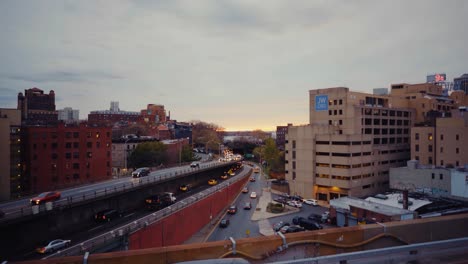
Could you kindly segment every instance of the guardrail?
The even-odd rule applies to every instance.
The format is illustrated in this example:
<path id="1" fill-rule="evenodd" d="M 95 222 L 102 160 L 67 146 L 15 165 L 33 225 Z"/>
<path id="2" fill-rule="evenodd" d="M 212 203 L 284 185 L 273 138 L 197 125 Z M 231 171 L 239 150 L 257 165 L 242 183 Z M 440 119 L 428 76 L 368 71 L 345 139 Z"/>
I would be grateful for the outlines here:
<path id="1" fill-rule="evenodd" d="M 247 170 L 217 185 L 179 201 L 170 206 L 150 214 L 137 220 L 119 227 L 93 238 L 50 255 L 43 258 L 44 259 L 61 256 L 72 256 L 81 255 L 94 249 L 101 247 L 118 240 L 122 240 L 125 236 L 135 232 L 161 220 L 165 217 L 177 212 L 184 208 L 190 206 L 196 202 L 224 189 L 232 183 L 242 180 L 251 170 Z"/>
<path id="2" fill-rule="evenodd" d="M 125 182 L 120 185 L 113 186 L 86 192 L 86 193 L 76 195 L 68 196 L 64 199 L 53 202 L 46 203 L 45 206 L 36 205 L 32 206 L 30 205 L 17 208 L 13 211 L 7 211 L 4 217 L 0 219 L 0 223 L 4 222 L 8 220 L 48 212 L 54 210 L 59 210 L 71 207 L 76 204 L 120 193 L 126 192 L 132 189 L 145 186 L 151 184 L 159 183 L 179 177 L 183 175 L 223 166 L 229 164 L 233 164 L 233 162 L 227 162 L 223 163 L 201 164 L 200 168 L 184 168 L 180 170 L 168 172 L 161 175 L 157 175 L 141 178 L 137 181 Z"/>

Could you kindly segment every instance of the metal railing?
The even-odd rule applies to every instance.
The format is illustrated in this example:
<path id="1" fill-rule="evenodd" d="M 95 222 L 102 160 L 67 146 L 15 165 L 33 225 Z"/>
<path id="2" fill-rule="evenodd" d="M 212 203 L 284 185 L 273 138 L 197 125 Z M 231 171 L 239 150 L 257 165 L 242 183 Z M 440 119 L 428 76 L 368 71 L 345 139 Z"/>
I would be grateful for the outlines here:
<path id="1" fill-rule="evenodd" d="M 233 164 L 233 162 L 228 162 L 224 163 L 219 163 L 201 164 L 200 168 L 184 168 L 179 170 L 167 172 L 160 175 L 155 175 L 137 179 L 131 182 L 125 182 L 121 184 L 110 187 L 106 187 L 101 189 L 93 190 L 80 194 L 68 196 L 63 199 L 54 202 L 46 203 L 45 206 L 35 205 L 29 205 L 17 208 L 11 211 L 5 211 L 5 216 L 0 219 L 0 223 L 8 220 L 42 213 L 46 213 L 53 210 L 59 210 L 72 207 L 76 204 L 81 203 L 108 196 L 126 192 L 133 189 L 167 181 L 184 175 L 188 175 L 206 170 L 228 165 L 229 164 Z"/>
<path id="2" fill-rule="evenodd" d="M 69 256 L 82 255 L 86 252 L 91 252 L 95 249 L 102 247 L 110 243 L 122 240 L 128 235 L 140 230 L 148 226 L 161 220 L 166 217 L 192 205 L 197 202 L 219 191 L 221 191 L 231 184 L 241 180 L 245 177 L 248 176 L 251 170 L 246 170 L 239 174 L 203 191 L 193 195 L 160 210 L 152 213 L 144 217 L 114 229 L 110 231 L 85 241 L 45 257 L 43 259 L 61 256 Z"/>

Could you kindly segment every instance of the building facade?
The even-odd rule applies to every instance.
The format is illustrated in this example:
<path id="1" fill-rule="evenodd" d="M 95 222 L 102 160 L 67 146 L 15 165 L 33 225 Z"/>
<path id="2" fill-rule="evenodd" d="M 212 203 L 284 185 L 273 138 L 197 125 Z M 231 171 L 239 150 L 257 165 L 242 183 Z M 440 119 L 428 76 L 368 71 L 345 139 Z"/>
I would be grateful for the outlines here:
<path id="1" fill-rule="evenodd" d="M 21 111 L 22 123 L 26 125 L 35 125 L 56 124 L 58 120 L 58 114 L 55 107 L 55 94 L 53 90 L 50 91 L 49 94 L 44 94 L 43 90 L 35 87 L 30 89 L 25 90 L 25 94 L 19 93 L 18 96 L 17 109 Z"/>
<path id="2" fill-rule="evenodd" d="M 142 117 L 139 112 L 121 111 L 118 106 L 118 102 L 111 102 L 110 110 L 95 111 L 91 111 L 88 115 L 88 123 L 93 124 L 104 126 L 111 126 L 118 122 L 130 123 L 137 123 L 142 121 Z"/>
<path id="3" fill-rule="evenodd" d="M 415 111 L 408 108 L 398 108 L 392 107 L 390 97 L 363 93 L 351 92 L 347 87 L 332 88 L 313 90 L 309 91 L 310 100 L 309 125 L 289 127 L 286 137 L 286 178 L 289 182 L 291 192 L 300 195 L 326 201 L 344 196 L 354 196 L 358 197 L 378 193 L 389 188 L 389 168 L 403 166 L 410 156 L 409 136 L 411 127 L 414 122 Z"/>
<path id="4" fill-rule="evenodd" d="M 463 74 L 463 75 L 457 78 L 454 78 L 454 90 L 457 91 L 464 91 L 466 95 L 467 93 L 468 95 L 468 74 Z"/>
<path id="5" fill-rule="evenodd" d="M 112 177 L 111 170 L 112 163 L 111 156 L 112 145 L 111 138 L 111 129 L 107 127 L 102 127 L 88 126 L 87 123 L 73 124 L 68 124 L 60 123 L 56 126 L 32 126 L 23 128 L 24 138 L 24 159 L 25 177 L 28 183 L 30 192 L 34 193 L 84 184 L 110 179 Z"/>
<path id="6" fill-rule="evenodd" d="M 166 109 L 165 111 L 164 105 L 150 104 L 148 104 L 146 109 L 142 110 L 141 111 L 142 120 L 146 123 L 151 124 L 163 124 L 167 122 Z"/>
<path id="7" fill-rule="evenodd" d="M 5 201 L 14 198 L 20 197 L 24 193 L 23 175 L 21 157 L 21 111 L 17 109 L 0 109 L 0 150 L 0 167 L 2 168 L 0 171 L 0 201 Z"/>
<path id="8" fill-rule="evenodd" d="M 464 147 L 468 145 L 468 113 L 463 107 L 462 109 L 453 110 L 448 117 L 444 117 L 436 118 L 434 126 L 420 126 L 411 128 L 411 158 L 420 162 L 420 164 L 432 166 L 463 167 L 468 164 L 468 148 Z"/>

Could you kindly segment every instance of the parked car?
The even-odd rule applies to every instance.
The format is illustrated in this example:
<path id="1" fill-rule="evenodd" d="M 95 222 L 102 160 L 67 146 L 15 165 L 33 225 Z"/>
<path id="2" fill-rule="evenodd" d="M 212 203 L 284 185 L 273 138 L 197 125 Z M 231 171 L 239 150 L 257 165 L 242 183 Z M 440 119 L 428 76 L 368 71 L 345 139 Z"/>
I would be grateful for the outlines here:
<path id="1" fill-rule="evenodd" d="M 321 222 L 322 216 L 318 214 L 310 214 L 307 218 L 310 220 L 318 222 Z"/>
<path id="2" fill-rule="evenodd" d="M 200 167 L 200 163 L 198 162 L 192 162 L 190 165 L 191 168 L 199 168 Z"/>
<path id="3" fill-rule="evenodd" d="M 142 167 L 144 168 L 139 168 L 132 172 L 132 176 L 133 178 L 137 178 L 141 177 L 148 176 L 150 172 L 150 169 L 146 167 Z"/>
<path id="4" fill-rule="evenodd" d="M 293 226 L 289 226 L 289 227 L 286 231 L 286 233 L 292 233 L 304 231 L 306 230 L 302 227 L 297 225 L 291 225 Z"/>
<path id="5" fill-rule="evenodd" d="M 249 210 L 250 210 L 252 206 L 251 203 L 252 202 L 246 202 L 244 206 L 244 209 Z"/>
<path id="6" fill-rule="evenodd" d="M 212 186 L 217 184 L 218 183 L 217 180 L 213 179 L 209 179 L 211 180 L 208 180 L 208 184 Z"/>
<path id="7" fill-rule="evenodd" d="M 324 211 L 326 212 L 322 213 L 321 218 L 322 216 L 321 221 L 323 223 L 324 223 L 328 220 L 329 216 L 329 211 Z"/>
<path id="8" fill-rule="evenodd" d="M 306 218 L 303 218 L 305 217 L 296 216 L 292 219 L 292 223 L 295 225 L 299 225 L 299 221 Z"/>
<path id="9" fill-rule="evenodd" d="M 294 200 L 289 201 L 287 203 L 288 205 L 293 207 L 300 208 L 302 207 L 302 203 L 299 202 Z"/>
<path id="10" fill-rule="evenodd" d="M 287 204 L 288 200 L 283 197 L 277 197 L 273 199 L 275 201 L 279 203 L 286 204 Z"/>
<path id="11" fill-rule="evenodd" d="M 287 226 L 283 226 L 279 231 L 284 234 L 288 232 L 286 231 L 291 227 L 289 226 L 285 225 Z"/>
<path id="12" fill-rule="evenodd" d="M 314 199 L 305 199 L 304 198 L 303 203 L 314 206 L 318 206 L 318 201 Z"/>
<path id="13" fill-rule="evenodd" d="M 285 226 L 289 226 L 290 224 L 287 222 L 281 221 L 276 223 L 273 225 L 273 229 L 276 233 L 277 232 L 282 228 Z"/>
<path id="14" fill-rule="evenodd" d="M 251 192 L 250 197 L 251 198 L 255 199 L 256 197 L 257 199 L 257 195 L 256 192 Z"/>
<path id="15" fill-rule="evenodd" d="M 302 218 L 300 218 L 298 222 L 298 225 L 308 230 L 315 230 L 322 229 L 322 226 L 316 222 L 308 219 Z"/>
<path id="16" fill-rule="evenodd" d="M 237 206 L 235 205 L 231 205 L 228 210 L 228 213 L 231 214 L 235 214 L 237 211 Z"/>
<path id="17" fill-rule="evenodd" d="M 230 222 L 229 219 L 222 219 L 219 224 L 219 227 L 224 228 L 228 226 Z"/>
<path id="18" fill-rule="evenodd" d="M 302 202 L 304 198 L 302 196 L 296 195 L 292 195 L 294 196 L 290 196 L 290 199 L 296 201 Z"/>
<path id="19" fill-rule="evenodd" d="M 58 250 L 67 247 L 71 244 L 71 240 L 56 239 L 49 242 L 46 246 L 35 249 L 37 250 L 35 251 L 41 254 L 44 254 L 57 251 Z"/>
<path id="20" fill-rule="evenodd" d="M 255 177 L 251 177 L 250 180 L 250 182 L 255 182 L 256 181 Z"/>
<path id="21" fill-rule="evenodd" d="M 103 210 L 96 213 L 94 218 L 96 222 L 109 222 L 116 218 L 119 218 L 121 215 L 117 210 L 113 209 L 105 209 L 107 210 Z"/>
<path id="22" fill-rule="evenodd" d="M 48 202 L 54 201 L 60 199 L 61 195 L 61 193 L 57 191 L 49 191 L 51 192 L 46 192 L 42 193 L 35 197 L 31 199 L 30 200 L 31 205 L 37 205 Z"/>
<path id="23" fill-rule="evenodd" d="M 248 193 L 248 191 L 249 191 L 247 187 L 245 187 L 242 189 L 242 193 Z"/>

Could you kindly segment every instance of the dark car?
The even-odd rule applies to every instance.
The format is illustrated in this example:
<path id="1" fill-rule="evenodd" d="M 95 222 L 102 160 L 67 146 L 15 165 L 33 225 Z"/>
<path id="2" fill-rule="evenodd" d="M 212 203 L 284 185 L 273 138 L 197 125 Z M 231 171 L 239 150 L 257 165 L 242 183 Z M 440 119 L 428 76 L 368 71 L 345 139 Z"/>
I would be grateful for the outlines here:
<path id="1" fill-rule="evenodd" d="M 308 230 L 317 230 L 322 229 L 322 226 L 316 222 L 308 219 L 302 218 L 300 218 L 298 222 L 299 222 L 298 224 L 302 227 Z"/>
<path id="2" fill-rule="evenodd" d="M 304 217 L 296 216 L 292 219 L 292 223 L 295 225 L 299 225 L 299 222 L 304 219 L 305 219 Z"/>
<path id="3" fill-rule="evenodd" d="M 199 168 L 200 167 L 200 163 L 198 162 L 192 162 L 190 165 L 191 168 Z"/>
<path id="4" fill-rule="evenodd" d="M 317 222 L 321 222 L 322 216 L 317 214 L 310 214 L 307 218 L 310 220 Z"/>
<path id="5" fill-rule="evenodd" d="M 287 222 L 279 221 L 281 222 L 279 222 L 275 224 L 274 223 L 273 230 L 276 232 L 278 232 L 281 228 L 285 226 L 289 226 L 290 224 Z"/>
<path id="6" fill-rule="evenodd" d="M 117 210 L 113 209 L 105 209 L 107 210 L 100 211 L 95 214 L 95 221 L 98 222 L 109 222 L 115 219 L 115 218 L 119 218 L 121 215 Z"/>
<path id="7" fill-rule="evenodd" d="M 38 196 L 31 199 L 30 200 L 31 205 L 37 205 L 48 202 L 53 201 L 60 199 L 61 195 L 61 193 L 57 191 L 53 191 L 49 192 L 45 192 L 38 195 Z"/>
<path id="8" fill-rule="evenodd" d="M 295 225 L 291 226 L 286 230 L 286 233 L 292 233 L 305 231 L 305 229 L 303 227 Z"/>
<path id="9" fill-rule="evenodd" d="M 235 214 L 237 211 L 237 206 L 235 205 L 231 205 L 228 210 L 228 213 L 231 214 Z"/>
<path id="10" fill-rule="evenodd" d="M 246 202 L 244 206 L 244 209 L 249 210 L 250 210 L 252 206 L 251 203 L 252 202 Z"/>
<path id="11" fill-rule="evenodd" d="M 148 176 L 150 172 L 150 169 L 145 167 L 143 168 L 139 168 L 135 170 L 132 174 L 132 176 L 133 178 L 137 178 L 141 177 Z"/>
<path id="12" fill-rule="evenodd" d="M 230 222 L 229 219 L 222 219 L 219 224 L 219 227 L 224 228 L 228 226 Z"/>
<path id="13" fill-rule="evenodd" d="M 145 200 L 145 204 L 148 209 L 153 210 L 158 210 L 163 208 L 172 204 L 176 201 L 176 199 L 173 193 L 161 193 L 163 194 L 158 194 L 152 195 L 146 198 Z"/>
<path id="14" fill-rule="evenodd" d="M 294 195 L 290 197 L 291 200 L 298 201 L 302 202 L 303 201 L 303 197 L 302 197 L 298 195 Z"/>

